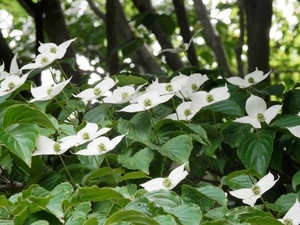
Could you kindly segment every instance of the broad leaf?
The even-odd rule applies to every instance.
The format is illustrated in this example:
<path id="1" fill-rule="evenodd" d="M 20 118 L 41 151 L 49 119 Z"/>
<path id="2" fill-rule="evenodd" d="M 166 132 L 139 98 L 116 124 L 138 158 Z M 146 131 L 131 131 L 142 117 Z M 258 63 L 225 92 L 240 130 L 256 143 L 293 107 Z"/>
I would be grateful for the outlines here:
<path id="1" fill-rule="evenodd" d="M 261 130 L 256 133 L 250 133 L 241 138 L 239 144 L 237 151 L 239 157 L 246 167 L 246 168 L 255 170 L 262 175 L 266 173 L 266 170 L 269 164 L 273 148 L 274 133 L 266 130 Z"/>
<path id="2" fill-rule="evenodd" d="M 197 204 L 187 203 L 189 204 L 182 204 L 169 210 L 168 213 L 172 214 L 175 217 L 181 222 L 181 224 L 187 225 L 191 225 L 200 224 L 200 222 L 202 218 L 202 213 L 199 206 L 195 205 Z"/>
<path id="3" fill-rule="evenodd" d="M 146 215 L 141 212 L 133 210 L 121 210 L 123 211 L 118 211 L 118 212 L 112 215 L 105 221 L 104 225 L 109 225 L 124 224 L 121 222 L 129 222 L 129 224 L 133 224 L 140 225 L 144 224 L 151 225 L 159 225 L 159 223 L 154 220 L 155 219 L 150 218 Z"/>
<path id="4" fill-rule="evenodd" d="M 16 124 L 8 127 L 4 130 L 0 130 L 0 139 L 1 141 L 9 150 L 11 152 L 17 156 L 23 161 L 30 167 L 31 167 L 32 157 L 31 155 L 34 150 L 36 141 L 38 134 L 38 128 L 36 125 L 32 124 Z"/>

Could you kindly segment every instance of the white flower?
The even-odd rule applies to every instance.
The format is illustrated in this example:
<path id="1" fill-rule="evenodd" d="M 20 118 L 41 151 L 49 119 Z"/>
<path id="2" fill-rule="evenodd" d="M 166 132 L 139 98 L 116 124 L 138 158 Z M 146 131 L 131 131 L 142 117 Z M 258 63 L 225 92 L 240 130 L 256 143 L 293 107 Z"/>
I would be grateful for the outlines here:
<path id="1" fill-rule="evenodd" d="M 288 211 L 282 219 L 278 219 L 279 221 L 285 225 L 299 225 L 300 223 L 300 204 L 297 198 L 296 201 L 294 204 Z"/>
<path id="2" fill-rule="evenodd" d="M 160 95 L 171 94 L 180 91 L 184 86 L 184 84 L 188 78 L 189 77 L 184 75 L 181 75 L 173 77 L 169 83 L 159 83 L 157 78 L 152 84 L 151 84 L 147 87 L 146 91 L 158 91 Z"/>
<path id="3" fill-rule="evenodd" d="M 118 111 L 131 112 L 136 112 L 148 110 L 158 105 L 167 101 L 173 97 L 173 94 L 159 96 L 159 92 L 155 91 L 150 91 L 140 95 L 137 99 L 137 103 L 134 103 L 129 105 L 125 107 Z"/>
<path id="4" fill-rule="evenodd" d="M 38 50 L 41 54 L 37 55 L 35 59 L 35 62 L 33 63 L 28 64 L 22 67 L 21 70 L 34 69 L 39 68 L 43 68 L 49 65 L 54 61 L 57 59 L 61 59 L 65 54 L 69 46 L 76 38 L 69 40 L 62 43 L 58 46 L 56 44 L 52 43 L 45 43 L 47 44 L 40 43 Z"/>
<path id="5" fill-rule="evenodd" d="M 170 173 L 168 177 L 166 177 L 156 178 L 149 181 L 140 185 L 141 186 L 149 192 L 159 190 L 169 190 L 173 189 L 176 185 L 188 175 L 188 172 L 184 170 L 184 168 L 185 164 L 182 165 L 176 168 Z"/>
<path id="6" fill-rule="evenodd" d="M 76 38 L 72 39 L 71 39 L 62 43 L 58 46 L 56 44 L 52 43 L 40 43 L 40 45 L 38 49 L 39 52 L 43 54 L 53 54 L 56 60 L 57 59 L 61 59 L 65 54 L 67 50 L 67 49 L 72 42 L 76 40 Z"/>
<path id="7" fill-rule="evenodd" d="M 132 86 L 122 86 L 124 87 L 119 87 L 113 91 L 111 96 L 106 96 L 108 97 L 103 98 L 103 102 L 108 103 L 114 104 L 123 103 L 130 101 L 132 96 L 136 91 L 134 87 Z"/>
<path id="8" fill-rule="evenodd" d="M 3 63 L 0 67 L 0 81 L 4 79 L 8 76 L 13 75 L 18 76 L 20 75 L 20 71 L 17 63 L 17 55 L 16 53 L 11 62 L 9 73 L 8 74 L 5 70 L 4 72 L 5 65 L 3 61 Z"/>
<path id="9" fill-rule="evenodd" d="M 261 179 L 254 185 L 250 188 L 244 188 L 237 190 L 233 191 L 229 191 L 229 193 L 233 196 L 237 198 L 242 199 L 243 203 L 244 203 L 253 207 L 256 202 L 261 196 L 263 194 L 275 185 L 275 183 L 280 179 L 274 180 L 274 177 L 270 172 Z"/>
<path id="10" fill-rule="evenodd" d="M 104 154 L 114 149 L 119 143 L 125 135 L 120 135 L 110 140 L 109 138 L 105 137 L 102 136 L 95 139 L 87 145 L 87 149 L 84 149 L 76 152 L 75 154 L 80 155 L 99 155 Z"/>
<path id="11" fill-rule="evenodd" d="M 199 91 L 192 94 L 191 94 L 189 98 L 192 100 L 193 104 L 192 108 L 193 107 L 200 108 L 205 106 L 210 105 L 214 103 L 228 99 L 230 96 L 227 86 L 226 85 L 223 87 L 219 87 L 215 88 L 208 92 L 204 91 Z"/>
<path id="12" fill-rule="evenodd" d="M 62 141 L 57 142 L 45 136 L 38 136 L 37 140 L 36 141 L 36 149 L 32 154 L 32 156 L 41 155 L 59 155 L 65 153 L 71 146 L 66 142 L 60 142 Z"/>
<path id="13" fill-rule="evenodd" d="M 98 125 L 94 123 L 91 123 L 87 122 L 85 127 L 82 129 L 78 131 L 76 135 L 67 136 L 61 139 L 62 142 L 69 143 L 70 146 L 77 146 L 93 140 L 101 135 L 102 135 L 110 130 L 110 128 L 106 128 L 106 127 L 99 130 L 98 129 Z"/>
<path id="14" fill-rule="evenodd" d="M 252 124 L 251 125 L 255 128 L 261 128 L 261 122 L 265 122 L 269 124 L 273 118 L 277 115 L 280 110 L 282 106 L 280 105 L 274 105 L 267 109 L 267 106 L 265 101 L 261 98 L 257 96 L 252 95 L 247 99 L 246 104 L 246 111 L 248 115 L 249 116 L 242 117 L 235 120 L 234 119 L 235 122 Z"/>
<path id="15" fill-rule="evenodd" d="M 201 85 L 209 79 L 207 76 L 208 75 L 203 75 L 199 73 L 194 73 L 189 76 L 184 84 L 182 89 L 176 93 L 176 96 L 183 99 L 189 99 L 190 95 L 194 93 L 199 89 Z"/>
<path id="16" fill-rule="evenodd" d="M 25 70 L 32 69 L 43 68 L 51 64 L 56 59 L 54 54 L 49 54 L 50 53 L 46 54 L 40 54 L 36 56 L 35 61 L 34 63 L 30 63 L 26 65 L 25 65 L 19 70 Z"/>
<path id="17" fill-rule="evenodd" d="M 70 82 L 71 78 L 69 79 L 64 81 L 60 83 L 49 86 L 47 85 L 36 87 L 31 87 L 31 93 L 33 96 L 34 98 L 29 102 L 41 101 L 45 101 L 51 99 L 60 93 L 66 85 Z"/>
<path id="18" fill-rule="evenodd" d="M 263 71 L 261 71 L 256 68 L 256 70 L 255 71 L 248 74 L 244 78 L 236 77 L 226 78 L 227 81 L 232 84 L 235 85 L 239 86 L 241 88 L 246 88 L 248 87 L 256 84 L 267 78 L 267 77 L 270 73 L 270 70 L 268 73 L 264 74 L 263 75 Z"/>
<path id="19" fill-rule="evenodd" d="M 79 98 L 80 98 L 87 102 L 98 98 L 102 96 L 113 87 L 116 83 L 113 79 L 107 76 L 93 88 L 89 88 L 83 91 L 76 95 L 73 96 Z"/>
<path id="20" fill-rule="evenodd" d="M 183 120 L 187 121 L 192 119 L 195 114 L 201 109 L 201 106 L 197 108 L 195 107 L 192 108 L 191 106 L 192 102 L 182 102 L 181 104 L 177 106 L 176 111 L 176 113 L 171 114 L 166 117 L 166 118 L 174 120 Z"/>
<path id="21" fill-rule="evenodd" d="M 4 77 L 6 78 L 2 80 L 0 86 L 0 97 L 8 94 L 13 92 L 14 91 L 22 85 L 24 84 L 29 74 L 26 74 L 20 77 L 16 75 L 11 75 Z"/>
<path id="22" fill-rule="evenodd" d="M 287 128 L 295 137 L 300 138 L 300 125 L 296 125 L 298 126 L 288 127 Z"/>

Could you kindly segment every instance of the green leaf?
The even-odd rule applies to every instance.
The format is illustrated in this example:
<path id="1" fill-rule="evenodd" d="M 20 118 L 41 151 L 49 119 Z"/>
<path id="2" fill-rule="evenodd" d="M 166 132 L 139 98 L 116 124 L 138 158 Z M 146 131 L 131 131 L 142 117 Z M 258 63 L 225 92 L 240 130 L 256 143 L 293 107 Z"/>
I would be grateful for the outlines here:
<path id="1" fill-rule="evenodd" d="M 292 186 L 295 192 L 300 188 L 298 185 L 300 185 L 300 171 L 296 172 L 298 173 L 295 173 L 292 179 Z"/>
<path id="2" fill-rule="evenodd" d="M 31 155 L 34 150 L 36 141 L 38 134 L 38 128 L 36 125 L 32 124 L 16 124 L 8 127 L 4 130 L 0 130 L 0 139 L 2 142 L 9 150 L 11 152 L 17 156 L 23 161 L 30 167 L 31 167 L 32 157 Z"/>
<path id="3" fill-rule="evenodd" d="M 158 16 L 157 14 L 158 21 L 162 29 L 165 33 L 167 36 L 171 36 L 174 32 L 176 27 L 176 25 L 173 20 L 171 16 L 169 15 L 163 14 L 159 14 Z"/>
<path id="4" fill-rule="evenodd" d="M 84 120 L 87 120 L 85 121 L 93 123 L 97 123 L 99 124 L 100 122 L 105 120 L 109 109 L 106 105 L 100 105 L 94 108 L 93 108 L 84 115 Z"/>
<path id="5" fill-rule="evenodd" d="M 187 185 L 183 185 L 182 188 L 182 199 L 187 202 L 192 202 L 199 205 L 203 210 L 207 212 L 217 203 L 225 208 L 227 203 L 226 201 L 226 197 L 224 191 L 218 187 L 210 185 L 207 185 L 199 187 L 192 187 Z"/>
<path id="6" fill-rule="evenodd" d="M 118 168 L 114 169 L 107 167 L 103 167 L 101 168 L 91 172 L 83 177 L 82 182 L 84 184 L 88 183 L 86 182 L 90 182 L 94 179 L 96 178 L 100 181 L 104 180 L 102 181 L 109 182 L 108 178 L 106 177 L 109 175 L 116 177 L 120 177 L 121 174 L 125 172 L 124 171 L 122 168 Z"/>
<path id="7" fill-rule="evenodd" d="M 202 218 L 202 213 L 200 209 L 196 204 L 189 203 L 187 204 L 182 204 L 169 210 L 168 213 L 172 214 L 175 217 L 181 222 L 181 224 L 187 225 L 191 225 L 200 224 L 200 222 Z"/>
<path id="8" fill-rule="evenodd" d="M 132 171 L 134 172 L 129 172 L 124 174 L 124 175 L 119 178 L 117 182 L 120 183 L 120 182 L 134 179 L 151 178 L 144 173 L 145 172 L 137 171 Z"/>
<path id="9" fill-rule="evenodd" d="M 73 213 L 72 211 L 67 219 L 65 225 L 82 225 L 83 223 L 87 218 L 88 213 L 91 211 L 91 203 L 89 202 L 84 202 L 77 204 L 74 208 Z"/>
<path id="10" fill-rule="evenodd" d="M 189 157 L 191 153 L 193 146 L 191 138 L 187 135 L 181 135 L 171 139 L 164 144 L 159 148 L 157 149 L 160 154 L 166 156 L 175 162 L 179 164 L 183 164 L 189 161 Z"/>
<path id="11" fill-rule="evenodd" d="M 244 170 L 240 171 L 235 171 L 231 173 L 226 176 L 222 177 L 221 183 L 228 186 L 232 189 L 234 190 L 244 188 L 248 188 L 252 186 L 255 178 L 252 177 L 251 178 L 248 170 Z"/>
<path id="12" fill-rule="evenodd" d="M 150 117 L 149 113 L 145 112 L 141 112 L 136 114 L 132 117 L 130 121 L 124 120 L 123 119 L 119 121 L 118 126 L 118 131 L 123 134 L 127 133 L 126 137 L 133 140 L 138 141 L 145 144 L 149 144 L 149 136 L 151 128 L 151 124 Z"/>
<path id="13" fill-rule="evenodd" d="M 151 202 L 156 203 L 154 204 L 158 207 L 162 207 L 165 211 L 170 211 L 171 209 L 176 207 L 181 204 L 182 201 L 181 200 L 178 195 L 171 191 L 161 190 L 158 191 L 150 192 L 144 194 L 144 198 L 145 196 Z"/>
<path id="14" fill-rule="evenodd" d="M 140 170 L 145 173 L 148 174 L 149 174 L 149 166 L 154 156 L 154 154 L 152 150 L 148 148 L 145 148 L 140 150 L 133 155 L 131 150 L 128 150 L 124 153 L 118 156 L 118 161 L 125 167 L 129 169 L 136 170 Z"/>
<path id="15" fill-rule="evenodd" d="M 142 38 L 134 37 L 133 37 L 117 46 L 116 47 L 115 51 L 122 50 L 123 56 L 125 58 L 129 57 L 135 52 L 142 46 L 144 42 Z M 131 82 L 130 84 L 132 84 Z"/>
<path id="16" fill-rule="evenodd" d="M 116 74 L 118 75 L 114 75 L 114 76 L 118 81 L 117 85 L 119 86 L 120 85 L 141 85 L 146 83 L 148 81 L 146 80 L 140 76 L 133 75 L 129 74 L 128 75 L 122 74 Z"/>
<path id="17" fill-rule="evenodd" d="M 176 221 L 175 221 L 174 217 L 173 217 L 170 215 L 160 215 L 153 218 L 161 225 L 177 225 Z"/>
<path id="18" fill-rule="evenodd" d="M 128 224 L 139 225 L 158 225 L 160 224 L 153 219 L 148 217 L 143 213 L 138 211 L 132 210 L 122 210 L 124 211 L 119 211 L 116 213 L 112 215 L 105 221 L 104 225 L 116 225 L 121 223 L 119 222 L 131 222 Z"/>
<path id="19" fill-rule="evenodd" d="M 282 223 L 273 217 L 268 217 L 252 216 L 254 217 L 250 217 L 243 222 L 248 223 L 252 225 L 267 225 L 265 224 L 272 225 L 282 225 Z"/>
<path id="20" fill-rule="evenodd" d="M 300 117 L 296 115 L 287 115 L 289 116 L 284 116 L 274 121 L 269 125 L 272 126 L 277 126 L 283 129 L 286 129 L 287 127 L 291 127 L 295 126 L 300 125 Z"/>
<path id="21" fill-rule="evenodd" d="M 291 113 L 297 114 L 300 110 L 300 90 L 294 89 L 286 93 L 283 103 L 282 110 L 284 114 L 293 114 Z"/>
<path id="22" fill-rule="evenodd" d="M 251 133 L 246 135 L 240 139 L 239 144 L 237 151 L 239 157 L 246 167 L 246 168 L 255 170 L 262 175 L 265 174 L 270 161 L 273 148 L 274 133 L 266 130 L 261 130 L 256 133 Z"/>
<path id="23" fill-rule="evenodd" d="M 202 225 L 236 225 L 236 223 L 232 223 L 228 220 L 222 219 L 221 220 L 213 221 L 207 221 L 201 224 Z"/>
<path id="24" fill-rule="evenodd" d="M 216 112 L 218 112 L 226 114 L 240 117 L 244 115 L 240 107 L 235 101 L 228 99 L 223 101 L 222 101 L 214 103 L 214 104 L 204 107 L 203 109 L 207 109 Z"/>
<path id="25" fill-rule="evenodd" d="M 3 128 L 6 128 L 11 125 L 14 124 L 18 123 L 23 124 L 35 124 L 42 127 L 53 129 L 57 129 L 59 128 L 52 123 L 52 122 L 46 114 L 42 112 L 37 109 L 29 107 L 25 105 L 15 105 L 10 107 L 9 107 L 6 111 L 4 115 L 3 122 Z"/>

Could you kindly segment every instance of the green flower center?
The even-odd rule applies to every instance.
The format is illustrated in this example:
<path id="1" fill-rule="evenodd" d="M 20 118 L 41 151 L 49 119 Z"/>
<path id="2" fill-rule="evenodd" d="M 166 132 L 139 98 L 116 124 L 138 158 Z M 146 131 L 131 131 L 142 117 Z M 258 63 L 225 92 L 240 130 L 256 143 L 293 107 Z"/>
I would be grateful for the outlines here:
<path id="1" fill-rule="evenodd" d="M 88 140 L 90 137 L 89 133 L 85 132 L 82 134 L 82 138 L 85 140 Z"/>
<path id="2" fill-rule="evenodd" d="M 249 77 L 248 80 L 249 83 L 254 83 L 255 81 L 253 77 Z"/>
<path id="3" fill-rule="evenodd" d="M 98 146 L 98 150 L 101 152 L 108 150 L 107 149 L 104 143 L 99 143 Z"/>
<path id="4" fill-rule="evenodd" d="M 102 93 L 101 92 L 100 88 L 94 88 L 93 91 L 94 89 L 94 93 L 97 97 L 98 96 Z"/>
<path id="5" fill-rule="evenodd" d="M 8 85 L 8 89 L 11 90 L 15 87 L 15 83 L 13 82 L 9 82 Z"/>
<path id="6" fill-rule="evenodd" d="M 294 220 L 287 218 L 283 220 L 283 224 L 286 225 L 293 225 L 293 221 Z"/>
<path id="7" fill-rule="evenodd" d="M 45 64 L 49 62 L 48 58 L 46 57 L 42 57 L 41 60 L 41 64 Z"/>
<path id="8" fill-rule="evenodd" d="M 207 102 L 210 103 L 214 101 L 214 96 L 210 94 L 209 93 L 206 97 Z"/>
<path id="9" fill-rule="evenodd" d="M 165 87 L 165 90 L 169 92 L 173 91 L 173 86 L 171 84 L 167 84 Z"/>
<path id="10" fill-rule="evenodd" d="M 144 101 L 144 105 L 145 107 L 149 107 L 152 106 L 152 102 L 151 99 L 147 98 L 149 99 L 145 99 Z"/>
<path id="11" fill-rule="evenodd" d="M 51 88 L 50 87 L 47 91 L 47 95 L 50 95 L 53 89 Z"/>
<path id="12" fill-rule="evenodd" d="M 260 122 L 264 122 L 265 120 L 265 118 L 263 114 L 262 113 L 258 113 L 257 116 L 257 120 Z"/>
<path id="13" fill-rule="evenodd" d="M 192 85 L 191 83 L 191 88 L 193 91 L 197 91 L 198 87 L 197 84 L 193 83 Z"/>
<path id="14" fill-rule="evenodd" d="M 170 188 L 172 185 L 172 183 L 170 179 L 168 178 L 164 178 L 163 182 L 163 186 L 167 188 Z"/>
<path id="15" fill-rule="evenodd" d="M 50 52 L 52 53 L 56 53 L 57 51 L 56 47 L 52 47 L 51 49 L 50 47 Z"/>
<path id="16" fill-rule="evenodd" d="M 251 187 L 252 192 L 256 195 L 260 195 L 261 191 L 259 186 L 255 185 L 253 185 L 252 189 Z"/>
<path id="17" fill-rule="evenodd" d="M 184 111 L 184 115 L 187 117 L 191 115 L 192 114 L 191 109 L 187 108 L 189 109 L 185 109 Z"/>
<path id="18" fill-rule="evenodd" d="M 53 150 L 56 152 L 59 152 L 61 149 L 61 145 L 59 143 L 55 143 L 53 146 Z"/>
<path id="19" fill-rule="evenodd" d="M 129 93 L 128 92 L 124 92 L 123 94 L 122 92 L 122 98 L 123 100 L 127 98 L 129 95 Z"/>

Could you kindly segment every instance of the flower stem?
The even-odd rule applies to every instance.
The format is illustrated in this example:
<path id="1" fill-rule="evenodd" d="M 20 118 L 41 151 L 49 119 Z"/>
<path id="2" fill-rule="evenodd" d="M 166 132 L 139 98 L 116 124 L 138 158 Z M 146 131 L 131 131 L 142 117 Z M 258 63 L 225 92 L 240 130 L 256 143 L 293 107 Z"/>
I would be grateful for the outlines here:
<path id="1" fill-rule="evenodd" d="M 75 183 L 66 165 L 64 162 L 63 158 L 62 158 L 60 154 L 59 157 L 67 173 L 70 178 L 72 184 L 75 185 Z"/>

